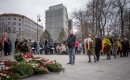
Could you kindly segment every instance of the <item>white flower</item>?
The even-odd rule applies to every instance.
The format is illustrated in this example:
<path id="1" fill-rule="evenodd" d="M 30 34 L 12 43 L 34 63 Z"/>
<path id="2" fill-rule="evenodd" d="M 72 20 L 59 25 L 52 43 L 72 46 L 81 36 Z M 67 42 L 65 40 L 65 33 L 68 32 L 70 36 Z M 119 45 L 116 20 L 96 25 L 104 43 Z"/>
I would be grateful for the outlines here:
<path id="1" fill-rule="evenodd" d="M 8 68 L 10 67 L 6 67 L 6 70 L 10 69 Z"/>
<path id="2" fill-rule="evenodd" d="M 9 78 L 9 75 L 7 75 L 6 78 Z"/>

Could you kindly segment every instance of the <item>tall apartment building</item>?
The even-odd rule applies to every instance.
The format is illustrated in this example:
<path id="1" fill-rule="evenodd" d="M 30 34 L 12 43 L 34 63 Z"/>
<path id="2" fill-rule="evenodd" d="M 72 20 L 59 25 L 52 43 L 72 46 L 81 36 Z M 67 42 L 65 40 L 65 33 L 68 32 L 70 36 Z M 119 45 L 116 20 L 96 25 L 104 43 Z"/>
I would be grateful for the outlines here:
<path id="1" fill-rule="evenodd" d="M 16 39 L 17 38 L 22 38 L 34 40 L 37 40 L 37 30 L 38 32 L 38 39 L 39 37 L 38 41 L 39 40 L 41 35 L 43 32 L 43 27 L 38 24 L 32 20 L 25 16 L 24 15 L 16 14 L 10 13 L 12 14 L 0 14 L 0 36 L 2 35 L 3 31 L 7 33 L 7 37 L 12 41 L 12 44 L 14 44 L 14 42 Z"/>
<path id="2" fill-rule="evenodd" d="M 46 21 L 46 30 L 49 31 L 50 35 L 51 33 L 52 38 L 54 41 L 57 40 L 60 30 L 63 29 L 65 30 L 66 34 L 68 34 L 68 16 L 67 9 L 63 4 L 59 4 L 59 5 L 50 6 L 49 8 L 50 9 L 45 12 L 46 19 L 45 23 Z"/>

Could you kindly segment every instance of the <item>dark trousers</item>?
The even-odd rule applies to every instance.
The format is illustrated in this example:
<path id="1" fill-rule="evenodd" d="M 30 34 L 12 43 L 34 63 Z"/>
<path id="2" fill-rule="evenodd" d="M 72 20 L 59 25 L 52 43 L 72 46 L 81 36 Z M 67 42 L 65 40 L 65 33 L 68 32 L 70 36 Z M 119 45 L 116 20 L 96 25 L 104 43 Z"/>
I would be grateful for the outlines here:
<path id="1" fill-rule="evenodd" d="M 123 57 L 127 57 L 128 55 L 128 50 L 127 49 L 123 49 Z"/>
<path id="2" fill-rule="evenodd" d="M 100 50 L 95 50 L 95 53 L 97 61 L 99 61 L 100 55 Z"/>
<path id="3" fill-rule="evenodd" d="M 2 51 L 0 51 L 0 58 L 2 55 Z"/>
<path id="4" fill-rule="evenodd" d="M 78 47 L 75 47 L 75 54 L 78 54 Z"/>

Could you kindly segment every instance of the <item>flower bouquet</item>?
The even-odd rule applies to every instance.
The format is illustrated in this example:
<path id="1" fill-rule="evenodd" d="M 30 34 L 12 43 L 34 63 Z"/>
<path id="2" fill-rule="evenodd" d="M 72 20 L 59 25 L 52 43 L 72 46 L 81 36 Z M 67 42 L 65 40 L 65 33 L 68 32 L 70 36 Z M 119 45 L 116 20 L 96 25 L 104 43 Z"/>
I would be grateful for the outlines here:
<path id="1" fill-rule="evenodd" d="M 107 54 L 111 49 L 112 47 L 111 43 L 108 37 L 107 37 L 103 39 L 102 44 L 102 51 Z"/>
<path id="2" fill-rule="evenodd" d="M 92 52 L 94 48 L 93 40 L 91 38 L 87 38 L 86 40 L 85 38 L 85 45 L 88 52 Z"/>

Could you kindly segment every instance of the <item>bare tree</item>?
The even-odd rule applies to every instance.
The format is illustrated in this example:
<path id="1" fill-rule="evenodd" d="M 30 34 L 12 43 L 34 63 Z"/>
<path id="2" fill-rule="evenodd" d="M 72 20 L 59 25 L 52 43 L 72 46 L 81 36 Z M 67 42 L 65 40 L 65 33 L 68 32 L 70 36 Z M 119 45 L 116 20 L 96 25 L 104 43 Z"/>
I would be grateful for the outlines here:
<path id="1" fill-rule="evenodd" d="M 121 37 L 124 38 L 124 13 L 126 9 L 127 6 L 126 6 L 129 2 L 130 4 L 130 1 L 128 0 L 113 0 L 113 4 L 114 8 L 118 8 L 118 10 L 120 14 L 121 28 Z"/>

